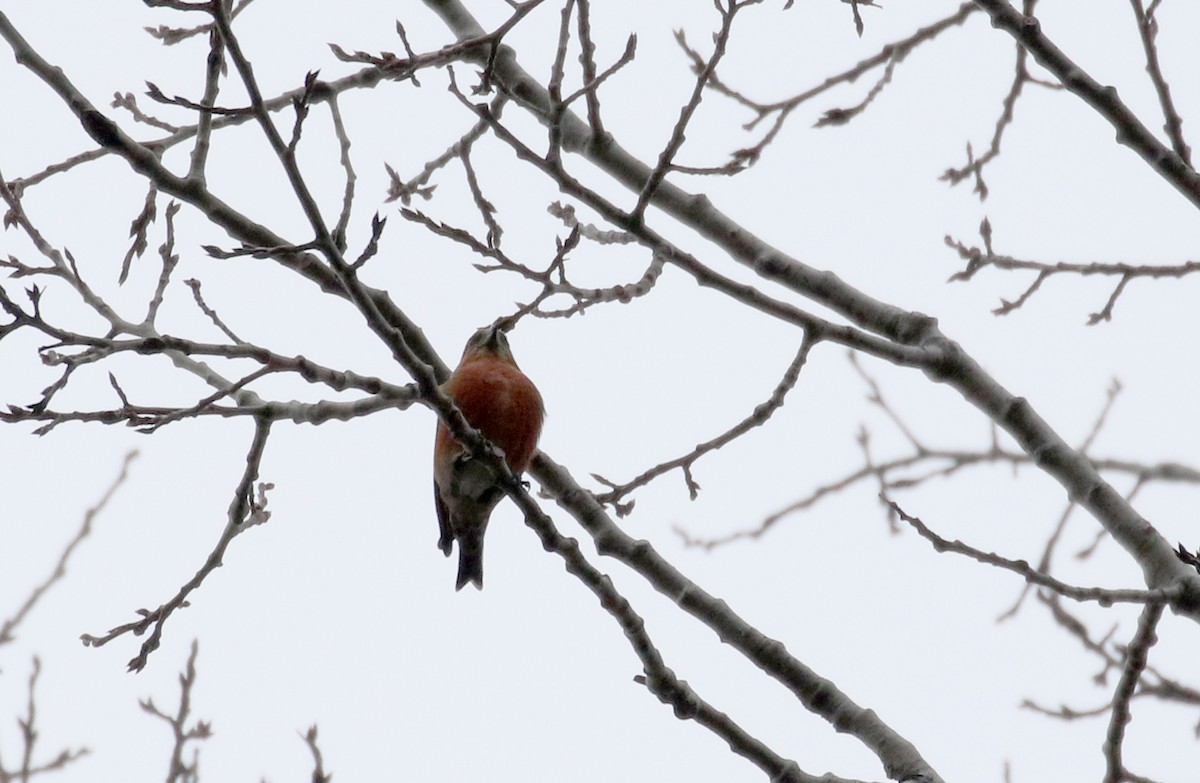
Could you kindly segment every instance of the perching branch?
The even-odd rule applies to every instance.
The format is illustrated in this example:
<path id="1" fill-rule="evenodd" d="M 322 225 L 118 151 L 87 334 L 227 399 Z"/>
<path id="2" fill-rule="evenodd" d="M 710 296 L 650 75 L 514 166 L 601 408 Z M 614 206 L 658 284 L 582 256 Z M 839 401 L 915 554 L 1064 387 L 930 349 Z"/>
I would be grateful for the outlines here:
<path id="1" fill-rule="evenodd" d="M 873 333 L 902 351 L 913 349 L 921 356 L 916 363 L 932 380 L 949 385 L 1000 427 L 1009 432 L 1038 465 L 1062 485 L 1070 498 L 1077 498 L 1138 562 L 1145 574 L 1148 588 L 1165 588 L 1177 583 L 1184 585 L 1174 609 L 1200 619 L 1200 580 L 1179 562 L 1172 547 L 1098 474 L 1085 457 L 1069 447 L 1027 401 L 1010 392 L 982 369 L 960 345 L 944 335 L 930 317 L 886 304 L 849 285 L 830 272 L 814 268 L 784 254 L 730 219 L 705 199 L 664 181 L 655 191 L 654 205 L 667 214 L 711 241 L 735 261 L 800 296 L 808 297 L 847 319 L 854 326 Z M 612 141 L 599 145 L 593 143 L 587 123 L 568 111 L 562 116 L 563 148 L 582 154 L 626 188 L 640 193 L 653 171 Z M 493 123 L 494 132 L 517 150 L 520 158 L 536 165 L 565 191 L 586 202 L 621 229 L 634 233 L 640 229 L 642 241 L 659 241 L 655 233 L 620 213 L 596 194 L 521 146 L 503 127 Z M 511 54 L 501 53 L 492 64 L 494 77 L 540 121 L 548 121 L 555 111 L 544 88 L 522 69 Z M 454 0 L 428 0 L 459 37 L 470 37 L 482 30 L 462 5 Z M 695 268 L 686 256 L 671 259 L 682 268 Z M 474 106 L 477 115 L 487 117 L 486 107 Z"/>

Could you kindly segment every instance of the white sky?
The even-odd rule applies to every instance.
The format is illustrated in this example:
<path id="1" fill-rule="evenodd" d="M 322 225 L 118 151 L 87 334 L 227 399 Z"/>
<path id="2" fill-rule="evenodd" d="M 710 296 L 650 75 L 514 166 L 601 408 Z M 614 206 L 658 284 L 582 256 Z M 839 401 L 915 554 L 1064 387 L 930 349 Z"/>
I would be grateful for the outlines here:
<path id="1" fill-rule="evenodd" d="M 263 465 L 273 519 L 239 538 L 187 608 L 172 618 L 146 672 L 124 673 L 141 640 L 123 637 L 96 651 L 78 643 L 165 601 L 199 568 L 220 533 L 253 431 L 249 421 L 190 420 L 146 437 L 121 427 L 66 425 L 39 439 L 28 425 L 0 427 L 0 617 L 8 616 L 42 577 L 134 447 L 141 457 L 58 583 L 0 655 L 0 760 L 15 765 L 31 655 L 40 655 L 39 744 L 43 760 L 67 746 L 93 750 L 57 780 L 160 780 L 168 763 L 169 730 L 137 707 L 145 697 L 171 710 L 192 639 L 201 639 L 193 713 L 216 731 L 200 750 L 203 780 L 305 780 L 311 761 L 297 733 L 317 722 L 327 769 L 341 780 L 760 781 L 763 776 L 700 726 L 678 720 L 632 679 L 641 668 L 615 623 L 503 503 L 488 530 L 485 591 L 454 593 L 454 563 L 437 552 L 429 466 L 434 416 L 417 406 L 348 424 L 275 426 Z M 824 109 L 857 103 L 873 75 L 798 110 L 758 166 L 732 179 L 679 179 L 775 246 L 886 301 L 930 314 L 1007 388 L 1024 396 L 1072 444 L 1085 438 L 1115 375 L 1126 387 L 1093 454 L 1196 464 L 1197 281 L 1132 282 L 1108 325 L 1084 325 L 1110 294 L 1110 280 L 1054 278 L 1020 312 L 998 319 L 989 310 L 1023 291 L 1029 277 L 986 272 L 970 283 L 943 283 L 960 265 L 944 234 L 977 245 L 979 220 L 990 217 L 997 252 L 1041 260 L 1171 263 L 1194 258 L 1200 227 L 1194 208 L 1114 140 L 1111 128 L 1072 95 L 1030 88 L 987 179 L 987 202 L 936 177 L 964 160 L 965 143 L 984 151 L 1012 75 L 1012 42 L 979 15 L 909 57 L 872 108 L 845 128 L 810 129 Z M 621 524 L 914 743 L 946 781 L 1001 781 L 1007 759 L 1015 782 L 1099 780 L 1104 719 L 1063 723 L 1019 709 L 1022 700 L 1087 709 L 1106 703 L 1117 675 L 1096 688 L 1098 665 L 1031 600 L 1014 621 L 994 623 L 1022 589 L 1017 577 L 935 552 L 910 531 L 891 536 L 871 484 L 837 495 L 758 540 L 707 553 L 682 547 L 673 525 L 705 538 L 755 526 L 767 514 L 860 466 L 859 424 L 871 429 L 876 460 L 905 452 L 840 348 L 818 345 L 786 405 L 770 423 L 695 466 L 702 495 L 692 503 L 677 472 L 638 492 L 636 513 Z M 592 472 L 620 482 L 725 430 L 768 396 L 799 344 L 800 332 L 741 308 L 669 268 L 650 297 L 567 320 L 524 321 L 511 337 L 515 354 L 548 403 L 542 448 L 588 486 Z M 363 277 L 389 292 L 451 364 L 469 333 L 537 292 L 501 274 L 479 275 L 469 254 L 404 220 L 386 198 L 385 162 L 409 178 L 473 121 L 445 89 L 445 72 L 421 72 L 422 88 L 393 83 L 343 97 L 359 184 L 350 248 L 361 248 L 376 210 L 389 219 L 381 251 Z M 231 243 L 186 206 L 176 221 L 179 265 L 161 317 L 164 332 L 217 341 L 182 280 L 201 278 L 207 301 L 247 340 L 337 368 L 408 382 L 353 310 L 266 261 L 209 259 L 199 245 Z M 809 773 L 883 780 L 875 757 L 804 710 L 790 695 L 614 560 L 599 557 L 571 518 L 553 515 L 634 604 L 669 666 L 713 704 Z M 141 28 L 201 21 L 131 3 L 17 1 L 2 10 L 33 46 L 138 139 L 158 137 L 106 105 L 115 91 L 138 93 L 141 106 L 182 125 L 189 114 L 152 107 L 143 83 L 198 100 L 207 45 L 201 38 L 164 49 Z M 721 77 L 763 101 L 799 93 L 958 6 L 944 1 L 863 9 L 867 30 L 860 40 L 842 3 L 810 0 L 785 13 L 772 1 L 740 16 Z M 718 19 L 708 3 L 593 3 L 600 62 L 612 62 L 636 30 L 638 58 L 602 92 L 606 124 L 631 151 L 652 162 L 693 85 L 671 30 L 707 51 Z M 254 3 L 235 26 L 268 96 L 299 86 L 310 69 L 329 80 L 353 71 L 326 48 L 403 51 L 392 26 L 401 18 L 417 51 L 435 50 L 451 38 L 421 2 Z M 32 220 L 116 306 L 140 314 L 157 277 L 164 197 L 147 252 L 122 290 L 115 281 L 146 188 L 124 163 L 107 158 L 30 190 L 23 203 Z M 943 534 L 1015 558 L 1036 560 L 1066 501 L 1045 475 L 996 467 L 973 469 L 896 498 Z M 1039 9 L 1048 35 L 1160 129 L 1128 4 L 1045 0 Z M 66 108 L 11 57 L 0 57 L 0 171 L 10 180 L 92 146 Z M 492 140 L 481 142 L 475 160 L 513 256 L 543 266 L 566 231 L 544 209 L 561 197 L 549 182 Z M 262 138 L 248 126 L 217 134 L 208 178 L 213 191 L 284 236 L 304 242 L 303 218 Z M 916 373 L 864 360 L 893 406 L 931 447 L 986 449 L 990 424 L 958 397 Z M 1167 782 L 1193 779 L 1197 756 L 1194 710 L 1137 702 L 1125 749 L 1130 769 Z M 208 392 L 160 358 L 124 357 L 80 373 L 56 405 L 113 406 L 107 368 L 136 403 L 190 405 Z M 1200 9 L 1170 2 L 1161 10 L 1163 60 L 1189 133 L 1200 126 L 1200 90 L 1191 43 Z M 1068 529 L 1055 573 L 1079 585 L 1141 587 L 1139 571 L 1111 541 L 1086 563 L 1069 556 L 1094 538 L 1096 523 L 1078 514 Z M 716 166 L 759 136 L 742 132 L 748 114 L 710 93 L 678 160 Z M 30 404 L 55 376 L 30 350 L 46 341 L 22 333 L 0 342 L 0 403 Z M 326 110 L 314 107 L 300 157 L 323 206 L 335 215 L 343 186 Z M 1193 488 L 1147 487 L 1137 507 L 1171 540 L 1197 546 Z M 639 277 L 647 252 L 584 245 L 570 257 L 574 282 L 607 285 Z M 1167 616 L 1150 663 L 1194 686 L 1200 628 Z M 551 3 L 534 13 L 511 37 L 526 68 L 546 79 L 559 8 Z M 483 234 L 455 166 L 419 210 Z M 724 274 L 767 285 L 653 210 L 651 224 Z M 1094 635 L 1131 636 L 1136 612 L 1080 608 Z M 62 285 L 50 285 L 42 307 L 82 328 L 97 328 Z M 271 379 L 260 394 L 315 401 L 319 388 Z M 0 235 L 0 255 L 38 261 L 27 240 L 13 229 Z M 512 105 L 504 116 L 529 142 L 544 143 L 544 132 Z M 504 19 L 506 3 L 472 3 L 485 28 Z M 630 205 L 634 198 L 591 176 L 602 191 Z M 165 160 L 182 172 L 188 150 L 178 147 Z M 229 80 L 221 104 L 243 102 Z"/>

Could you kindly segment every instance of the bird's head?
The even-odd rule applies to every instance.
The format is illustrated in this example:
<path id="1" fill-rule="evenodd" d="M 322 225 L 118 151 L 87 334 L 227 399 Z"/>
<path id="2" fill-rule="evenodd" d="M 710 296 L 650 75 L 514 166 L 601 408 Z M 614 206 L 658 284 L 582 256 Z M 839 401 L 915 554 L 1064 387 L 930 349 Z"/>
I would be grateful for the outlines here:
<path id="1" fill-rule="evenodd" d="M 474 359 L 494 356 L 499 357 L 515 365 L 515 361 L 506 337 L 500 324 L 494 324 L 477 330 L 467 342 L 462 357 L 462 363 Z"/>

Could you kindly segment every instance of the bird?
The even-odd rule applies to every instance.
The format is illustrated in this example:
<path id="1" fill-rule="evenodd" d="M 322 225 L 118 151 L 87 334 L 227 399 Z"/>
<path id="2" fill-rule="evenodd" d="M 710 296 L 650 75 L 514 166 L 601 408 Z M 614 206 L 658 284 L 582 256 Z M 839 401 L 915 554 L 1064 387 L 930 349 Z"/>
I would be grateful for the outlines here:
<path id="1" fill-rule="evenodd" d="M 441 388 L 462 413 L 468 423 L 501 453 L 511 473 L 518 477 L 530 465 L 541 431 L 544 418 L 543 399 L 534 384 L 518 367 L 500 323 L 477 330 L 467 342 L 458 366 Z M 434 446 L 434 496 L 440 532 L 438 546 L 448 558 L 456 541 L 459 547 L 459 558 L 456 591 L 470 583 L 483 589 L 482 554 L 483 538 L 491 513 L 505 494 L 494 471 L 454 438 L 449 429 L 439 419 Z"/>

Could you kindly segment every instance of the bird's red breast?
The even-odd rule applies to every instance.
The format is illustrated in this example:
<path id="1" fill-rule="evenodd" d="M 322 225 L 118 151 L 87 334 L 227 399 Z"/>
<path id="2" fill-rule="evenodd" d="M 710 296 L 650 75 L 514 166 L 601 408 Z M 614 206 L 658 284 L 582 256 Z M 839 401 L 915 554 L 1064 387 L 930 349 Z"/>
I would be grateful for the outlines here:
<path id="1" fill-rule="evenodd" d="M 507 465 L 514 474 L 522 473 L 528 466 L 536 447 L 543 420 L 543 403 L 539 392 L 533 384 L 515 365 L 497 356 L 483 356 L 462 363 L 442 389 L 457 405 L 470 425 L 480 431 L 485 438 L 504 452 Z M 438 431 L 438 450 L 461 449 L 443 424 Z"/>

